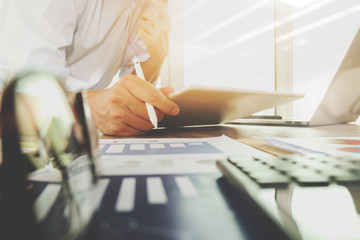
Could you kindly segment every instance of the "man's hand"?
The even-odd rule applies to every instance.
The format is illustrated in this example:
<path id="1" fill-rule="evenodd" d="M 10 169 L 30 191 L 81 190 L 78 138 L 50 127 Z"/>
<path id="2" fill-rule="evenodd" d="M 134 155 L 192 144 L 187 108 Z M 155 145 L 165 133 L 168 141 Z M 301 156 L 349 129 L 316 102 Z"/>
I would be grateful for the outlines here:
<path id="1" fill-rule="evenodd" d="M 170 29 L 170 20 L 167 7 L 168 7 L 167 0 L 149 0 L 148 6 L 143 9 L 141 13 L 138 25 L 137 33 L 140 39 L 144 41 L 147 50 L 151 57 L 146 61 L 141 64 L 143 68 L 146 80 L 152 83 L 156 81 L 158 77 L 160 72 L 161 66 L 165 59 L 168 54 L 168 37 Z"/>
<path id="2" fill-rule="evenodd" d="M 122 136 L 139 135 L 151 130 L 154 126 L 150 122 L 145 104 L 146 101 L 154 106 L 159 121 L 163 118 L 164 114 L 172 115 L 176 115 L 179 113 L 179 109 L 177 105 L 166 97 L 169 94 L 173 91 L 171 88 L 166 88 L 158 89 L 151 84 L 133 75 L 128 75 L 121 78 L 113 87 L 103 90 L 98 90 L 88 91 L 87 94 L 89 104 L 96 127 L 104 134 L 109 135 L 118 135 Z"/>

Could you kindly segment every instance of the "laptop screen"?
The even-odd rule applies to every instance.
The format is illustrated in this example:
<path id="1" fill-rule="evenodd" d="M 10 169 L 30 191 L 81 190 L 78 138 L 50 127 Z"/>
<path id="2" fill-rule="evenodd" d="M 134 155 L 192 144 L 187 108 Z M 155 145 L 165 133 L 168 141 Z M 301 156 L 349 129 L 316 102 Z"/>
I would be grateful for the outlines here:
<path id="1" fill-rule="evenodd" d="M 358 30 L 348 50 L 329 87 L 323 98 L 310 121 L 310 125 L 321 125 L 338 123 L 351 122 L 356 120 L 360 113 L 360 30 Z"/>

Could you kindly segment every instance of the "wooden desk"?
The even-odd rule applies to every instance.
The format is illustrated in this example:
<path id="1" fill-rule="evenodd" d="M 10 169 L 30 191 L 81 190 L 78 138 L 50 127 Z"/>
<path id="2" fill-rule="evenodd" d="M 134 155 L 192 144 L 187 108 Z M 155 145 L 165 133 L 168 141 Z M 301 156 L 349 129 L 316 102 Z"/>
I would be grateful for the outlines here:
<path id="1" fill-rule="evenodd" d="M 281 137 L 285 138 L 287 137 L 291 138 L 296 137 L 351 137 L 360 136 L 360 125 L 354 124 L 343 124 L 313 127 L 294 127 L 272 126 L 246 125 L 225 124 L 225 125 L 202 126 L 194 127 L 186 127 L 170 129 L 157 129 L 140 136 L 135 136 L 131 138 L 135 138 L 191 138 L 212 137 L 225 135 L 234 139 L 240 139 L 258 137 Z M 106 136 L 104 135 L 99 138 L 120 138 L 118 137 Z"/>

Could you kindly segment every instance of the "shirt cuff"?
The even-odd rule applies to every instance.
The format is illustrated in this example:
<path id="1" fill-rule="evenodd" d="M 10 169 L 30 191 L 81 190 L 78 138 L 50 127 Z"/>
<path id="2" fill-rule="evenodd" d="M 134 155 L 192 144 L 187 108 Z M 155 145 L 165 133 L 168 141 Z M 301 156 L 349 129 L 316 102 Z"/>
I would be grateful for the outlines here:
<path id="1" fill-rule="evenodd" d="M 119 76 L 120 78 L 125 75 L 131 74 L 134 70 L 134 66 L 132 60 L 133 56 L 136 56 L 139 60 L 141 62 L 145 62 L 150 56 L 150 55 L 147 51 L 145 44 L 138 36 L 136 36 L 134 41 L 128 44 L 124 58 L 125 61 L 122 66 L 119 72 Z"/>

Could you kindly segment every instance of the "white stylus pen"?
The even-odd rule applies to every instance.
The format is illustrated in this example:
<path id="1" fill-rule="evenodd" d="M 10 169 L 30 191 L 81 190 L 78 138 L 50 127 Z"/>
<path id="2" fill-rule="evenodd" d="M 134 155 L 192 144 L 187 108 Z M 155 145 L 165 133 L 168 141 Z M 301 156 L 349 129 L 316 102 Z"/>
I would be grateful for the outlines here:
<path id="1" fill-rule="evenodd" d="M 150 120 L 154 127 L 155 128 L 159 127 L 158 126 L 158 122 L 156 114 L 153 106 L 147 102 L 145 102 L 145 103 Z M 137 76 L 144 80 L 145 80 L 145 78 L 141 67 L 140 62 L 137 58 L 138 57 L 134 57 L 133 60 L 133 62 Z"/>

